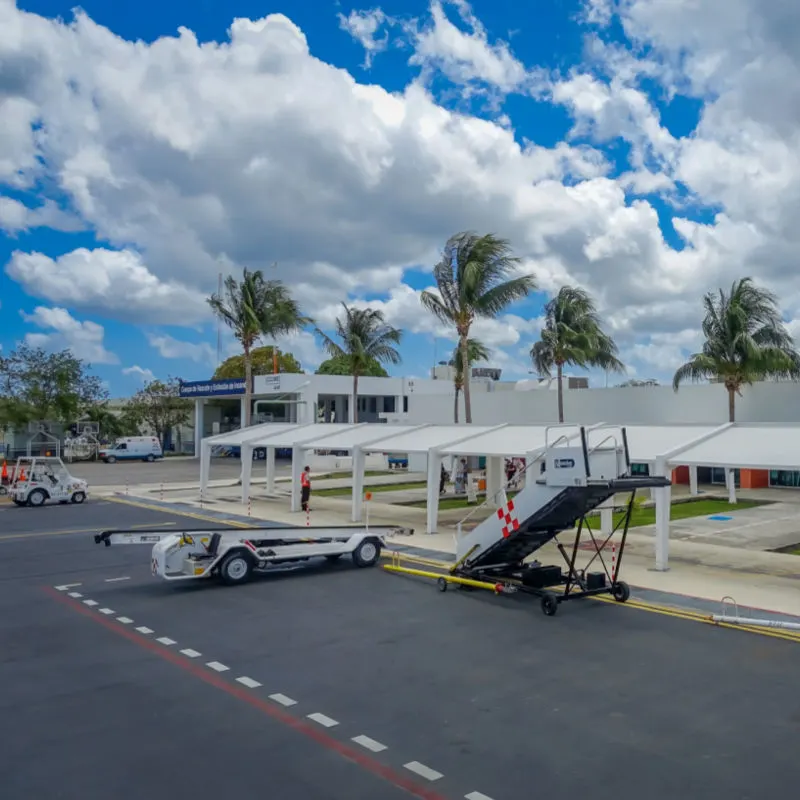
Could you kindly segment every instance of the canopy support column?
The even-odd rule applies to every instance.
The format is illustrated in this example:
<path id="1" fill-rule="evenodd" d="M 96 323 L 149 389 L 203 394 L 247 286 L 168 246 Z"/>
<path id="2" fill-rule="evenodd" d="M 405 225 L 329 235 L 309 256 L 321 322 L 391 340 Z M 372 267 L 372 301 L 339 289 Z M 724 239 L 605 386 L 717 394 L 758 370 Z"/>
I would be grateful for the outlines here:
<path id="1" fill-rule="evenodd" d="M 301 491 L 300 482 L 304 464 L 305 451 L 302 447 L 296 446 L 292 448 L 292 468 L 291 505 L 290 507 L 292 512 L 299 512 L 301 509 Z"/>
<path id="2" fill-rule="evenodd" d="M 442 461 L 442 457 L 438 450 L 433 449 L 428 451 L 427 458 L 427 533 L 432 534 L 437 532 L 438 526 L 439 496 L 439 491 L 440 473 Z"/>
<path id="3" fill-rule="evenodd" d="M 275 485 L 276 465 L 275 461 L 276 455 L 275 447 L 266 447 L 266 493 L 269 495 L 275 495 Z"/>
<path id="4" fill-rule="evenodd" d="M 242 504 L 247 504 L 251 496 L 252 462 L 253 464 L 253 450 L 252 446 L 245 443 L 240 446 L 241 472 L 241 500 Z"/>
<path id="5" fill-rule="evenodd" d="M 354 447 L 352 451 L 352 474 L 353 478 L 352 491 L 352 511 L 351 518 L 353 522 L 360 522 L 362 517 L 366 459 L 364 451 L 358 447 Z"/>
<path id="6" fill-rule="evenodd" d="M 669 541 L 671 506 L 671 486 L 655 488 L 656 518 L 655 557 L 655 571 L 667 571 L 669 567 Z M 664 459 L 658 459 L 656 462 L 655 475 L 667 477 L 667 466 Z"/>

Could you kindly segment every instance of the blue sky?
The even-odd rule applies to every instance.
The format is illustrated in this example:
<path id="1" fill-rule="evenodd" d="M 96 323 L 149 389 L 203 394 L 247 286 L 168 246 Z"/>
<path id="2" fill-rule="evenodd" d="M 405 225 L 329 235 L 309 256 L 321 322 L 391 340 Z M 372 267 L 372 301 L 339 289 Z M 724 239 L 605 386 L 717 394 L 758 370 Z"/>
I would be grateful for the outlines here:
<path id="1" fill-rule="evenodd" d="M 306 309 L 328 329 L 340 301 L 378 304 L 406 332 L 398 374 L 423 375 L 453 344 L 424 317 L 414 293 L 431 286 L 430 269 L 447 236 L 465 227 L 506 236 L 543 289 L 494 325 L 477 329 L 508 378 L 525 377 L 541 310 L 549 295 L 567 281 L 593 291 L 633 377 L 668 379 L 676 365 L 699 344 L 700 295 L 743 274 L 763 275 L 787 302 L 787 323 L 794 324 L 798 293 L 785 262 L 794 228 L 775 215 L 779 197 L 760 204 L 771 163 L 744 168 L 764 150 L 735 140 L 739 131 L 759 129 L 768 144 L 785 142 L 774 118 L 787 101 L 760 95 L 761 107 L 745 102 L 743 76 L 750 60 L 776 50 L 764 32 L 763 37 L 734 29 L 703 38 L 698 32 L 715 17 L 679 0 L 670 11 L 653 0 L 629 0 L 615 13 L 611 0 L 540 0 L 527 6 L 509 1 L 343 3 L 85 1 L 75 26 L 70 2 L 20 0 L 10 11 L 11 46 L 0 57 L 19 124 L 11 127 L 20 139 L 0 140 L 0 343 L 6 353 L 24 339 L 48 347 L 69 346 L 91 362 L 116 397 L 131 394 L 148 375 L 205 379 L 216 362 L 216 331 L 202 305 L 220 270 L 235 273 L 244 265 L 269 269 L 273 261 Z M 285 343 L 310 370 L 322 356 L 311 336 Z M 699 66 L 724 51 L 718 75 Z M 236 17 L 253 21 L 238 28 L 232 46 L 229 30 Z M 796 198 L 794 174 L 779 189 Z M 236 349 L 226 335 L 224 356 Z"/>

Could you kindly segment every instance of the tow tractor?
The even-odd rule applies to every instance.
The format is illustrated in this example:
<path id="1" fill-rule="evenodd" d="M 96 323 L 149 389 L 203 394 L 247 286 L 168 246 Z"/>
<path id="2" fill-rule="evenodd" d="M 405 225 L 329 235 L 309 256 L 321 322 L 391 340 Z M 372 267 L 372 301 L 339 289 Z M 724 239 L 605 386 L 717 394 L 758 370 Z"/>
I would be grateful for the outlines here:
<path id="1" fill-rule="evenodd" d="M 86 500 L 88 493 L 88 485 L 86 481 L 75 477 L 70 474 L 61 459 L 57 457 L 36 457 L 19 457 L 13 471 L 13 476 L 8 492 L 14 503 L 19 506 L 42 506 L 48 503 L 69 503 L 80 504 Z"/>
<path id="2" fill-rule="evenodd" d="M 379 562 L 387 537 L 409 533 L 406 527 L 336 527 L 255 527 L 236 530 L 229 528 L 174 531 L 152 530 L 108 530 L 94 536 L 95 543 L 109 546 L 113 544 L 142 545 L 151 544 L 151 573 L 168 581 L 178 581 L 217 578 L 225 585 L 245 584 L 254 573 L 267 571 L 273 567 L 320 557 L 332 562 L 348 554 L 357 567 L 371 567 Z"/>

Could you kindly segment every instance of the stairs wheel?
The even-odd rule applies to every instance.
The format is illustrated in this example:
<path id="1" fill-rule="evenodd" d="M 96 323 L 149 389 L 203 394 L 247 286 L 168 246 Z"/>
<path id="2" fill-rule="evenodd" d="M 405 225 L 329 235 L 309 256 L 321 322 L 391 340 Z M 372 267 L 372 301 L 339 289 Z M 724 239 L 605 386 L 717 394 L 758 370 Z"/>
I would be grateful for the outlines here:
<path id="1" fill-rule="evenodd" d="M 444 577 L 440 577 L 437 581 L 437 587 L 440 592 L 446 592 L 448 588 L 448 582 Z"/>
<path id="2" fill-rule="evenodd" d="M 558 607 L 558 599 L 553 593 L 547 592 L 541 596 L 541 606 L 543 613 L 547 616 L 553 616 L 557 613 Z"/>
<path id="3" fill-rule="evenodd" d="M 630 588 L 627 583 L 620 581 L 616 581 L 612 587 L 611 595 L 617 602 L 624 603 L 630 598 Z"/>

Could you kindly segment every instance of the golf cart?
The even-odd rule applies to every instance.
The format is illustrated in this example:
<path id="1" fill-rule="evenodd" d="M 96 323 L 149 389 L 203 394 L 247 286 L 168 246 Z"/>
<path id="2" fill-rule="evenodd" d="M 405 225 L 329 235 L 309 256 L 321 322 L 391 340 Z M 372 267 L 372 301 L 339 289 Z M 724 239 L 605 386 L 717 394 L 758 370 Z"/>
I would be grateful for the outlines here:
<path id="1" fill-rule="evenodd" d="M 48 503 L 72 503 L 79 504 L 85 502 L 88 492 L 88 485 L 86 481 L 73 477 L 67 470 L 61 459 L 57 457 L 19 457 L 15 466 L 9 492 L 14 503 L 19 506 L 42 506 Z"/>

